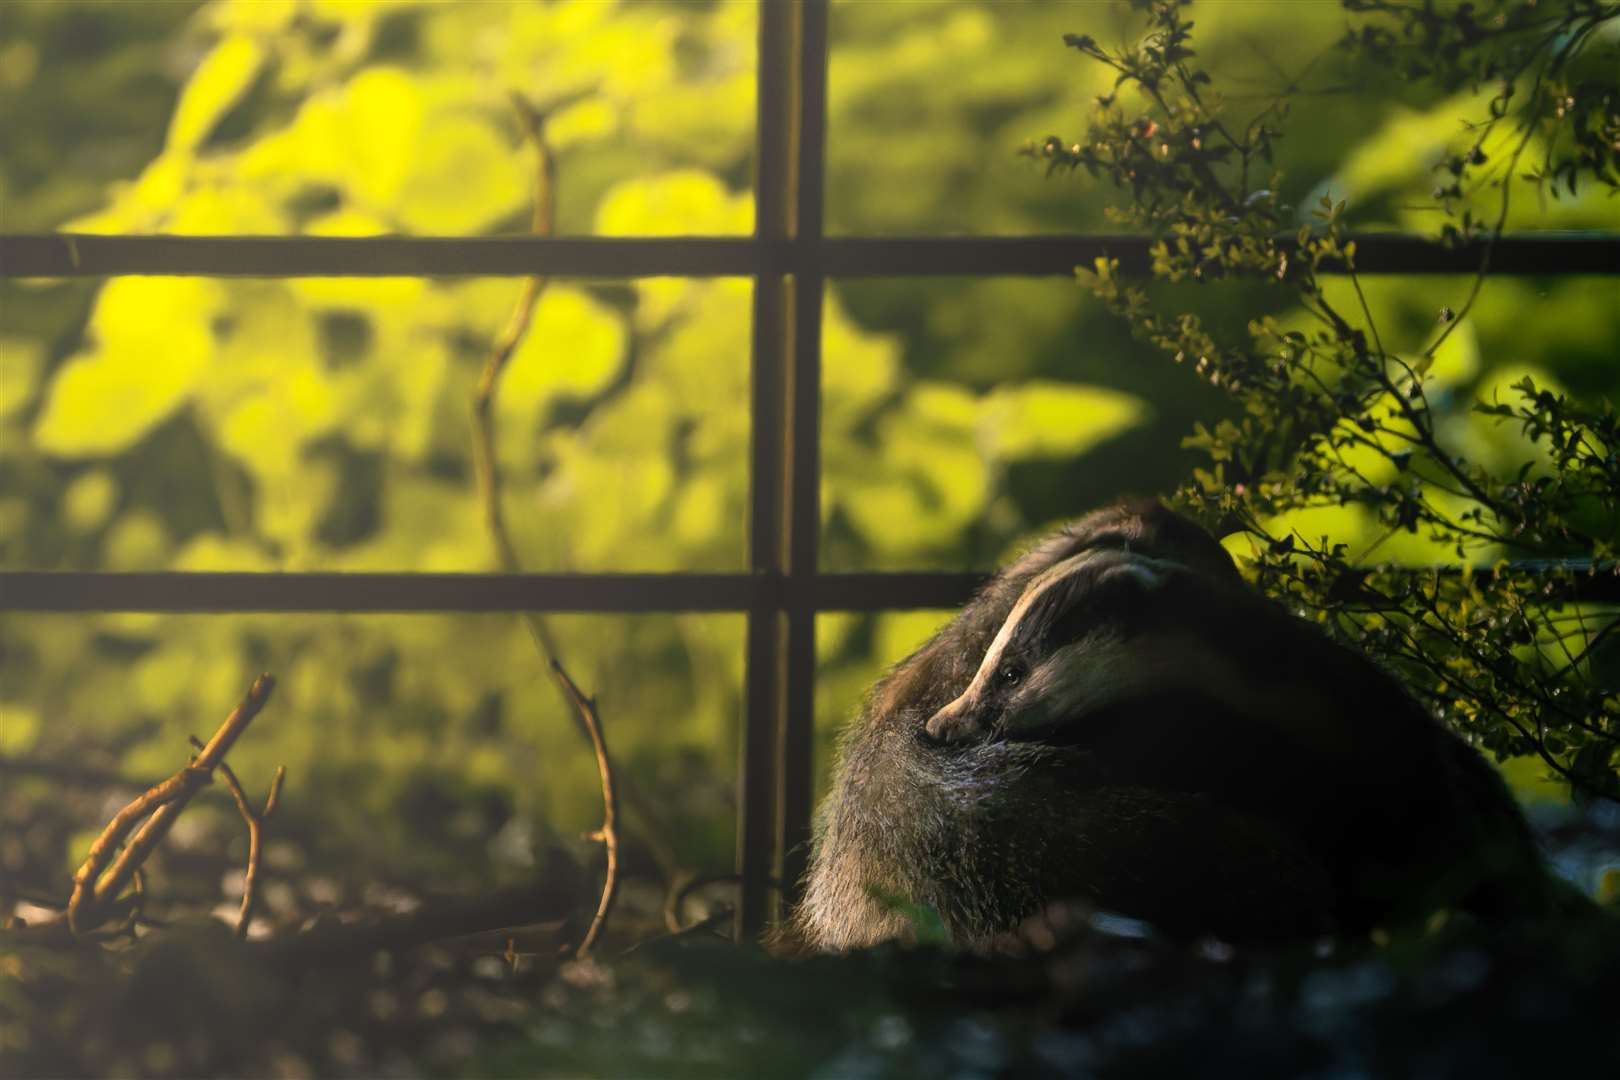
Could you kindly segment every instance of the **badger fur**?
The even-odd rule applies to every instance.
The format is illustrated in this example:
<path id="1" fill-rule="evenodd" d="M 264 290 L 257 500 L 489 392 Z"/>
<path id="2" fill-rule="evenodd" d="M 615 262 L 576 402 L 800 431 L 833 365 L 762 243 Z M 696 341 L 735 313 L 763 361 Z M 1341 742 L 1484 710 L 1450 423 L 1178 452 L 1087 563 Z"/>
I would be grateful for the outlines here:
<path id="1" fill-rule="evenodd" d="M 1073 900 L 1149 921 L 1168 934 L 1248 941 L 1362 931 L 1448 906 L 1492 917 L 1539 910 L 1548 902 L 1544 871 L 1522 815 L 1490 765 L 1435 721 L 1390 675 L 1246 587 L 1224 549 L 1199 527 L 1152 502 L 1099 510 L 1055 534 L 997 575 L 955 619 L 878 683 L 843 739 L 833 790 L 823 806 L 795 935 L 812 949 L 845 950 L 911 935 L 915 906 L 932 908 L 957 946 L 982 950 L 1051 901 Z"/>

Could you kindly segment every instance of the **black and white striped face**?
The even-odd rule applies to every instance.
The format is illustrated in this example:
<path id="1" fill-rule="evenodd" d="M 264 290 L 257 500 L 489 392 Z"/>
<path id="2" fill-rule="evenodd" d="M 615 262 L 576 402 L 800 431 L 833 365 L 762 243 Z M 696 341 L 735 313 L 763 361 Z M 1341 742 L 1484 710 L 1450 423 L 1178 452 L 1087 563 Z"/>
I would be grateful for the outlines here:
<path id="1" fill-rule="evenodd" d="M 1105 539 L 1105 546 L 1089 547 L 1050 567 L 1026 587 L 992 641 L 966 690 L 925 721 L 925 741 L 945 747 L 997 740 L 1074 745 L 1093 741 L 1107 713 L 1123 710 L 1140 720 L 1144 709 L 1171 707 L 1185 714 L 1191 702 L 1198 712 L 1244 717 L 1286 739 L 1321 751 L 1344 752 L 1350 747 L 1354 732 L 1335 721 L 1315 681 L 1270 660 L 1289 651 L 1281 636 L 1297 637 L 1298 624 L 1279 609 L 1184 561 L 1175 547 L 1149 547 L 1151 554 Z"/>
<path id="2" fill-rule="evenodd" d="M 928 737 L 944 744 L 982 738 L 1039 739 L 1076 720 L 1162 682 L 1173 674 L 1167 667 L 1180 661 L 1134 639 L 1134 632 L 1181 567 L 1174 563 L 1114 548 L 1086 550 L 1051 567 L 1028 586 L 995 636 L 967 690 L 926 721 Z"/>

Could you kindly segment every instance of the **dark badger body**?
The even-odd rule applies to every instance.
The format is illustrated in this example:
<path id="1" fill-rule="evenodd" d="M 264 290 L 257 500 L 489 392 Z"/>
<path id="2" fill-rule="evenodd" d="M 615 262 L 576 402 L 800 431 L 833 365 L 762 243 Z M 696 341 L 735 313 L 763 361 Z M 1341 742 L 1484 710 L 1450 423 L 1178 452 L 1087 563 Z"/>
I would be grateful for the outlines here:
<path id="1" fill-rule="evenodd" d="M 957 945 L 980 950 L 1051 901 L 1076 900 L 1152 922 L 1169 934 L 1253 941 L 1366 930 L 1449 906 L 1497 917 L 1543 910 L 1550 895 L 1538 852 L 1513 800 L 1487 762 L 1433 720 L 1390 675 L 1246 587 L 1224 549 L 1200 528 L 1154 503 L 1105 508 L 1067 527 L 998 575 L 953 621 L 879 683 L 845 737 L 834 788 L 821 813 L 816 847 L 794 930 L 807 946 L 837 951 L 908 935 L 904 904 L 933 907 Z"/>

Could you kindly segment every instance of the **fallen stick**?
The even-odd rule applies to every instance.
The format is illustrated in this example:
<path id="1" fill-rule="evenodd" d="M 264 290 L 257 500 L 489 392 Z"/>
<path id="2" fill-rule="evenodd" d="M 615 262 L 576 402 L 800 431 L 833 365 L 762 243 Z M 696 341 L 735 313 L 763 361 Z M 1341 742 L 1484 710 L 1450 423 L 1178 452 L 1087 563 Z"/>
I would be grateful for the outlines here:
<path id="1" fill-rule="evenodd" d="M 191 762 L 126 805 L 99 835 L 73 878 L 74 885 L 66 915 L 69 927 L 76 935 L 96 929 L 105 922 L 113 905 L 198 790 L 210 783 L 215 769 L 271 696 L 276 680 L 269 674 L 260 674 L 242 700 Z"/>

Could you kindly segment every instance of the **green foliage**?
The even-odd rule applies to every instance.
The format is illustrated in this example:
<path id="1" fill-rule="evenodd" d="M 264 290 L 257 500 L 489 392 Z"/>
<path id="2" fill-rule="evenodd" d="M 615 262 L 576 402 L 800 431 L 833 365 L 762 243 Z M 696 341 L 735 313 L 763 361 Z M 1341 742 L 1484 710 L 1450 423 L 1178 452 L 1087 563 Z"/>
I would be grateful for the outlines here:
<path id="1" fill-rule="evenodd" d="M 1611 189 L 1620 188 L 1620 86 L 1614 70 L 1612 40 L 1616 6 L 1605 0 L 1573 0 L 1545 5 L 1535 0 L 1491 0 L 1483 4 L 1413 6 L 1382 0 L 1343 0 L 1346 10 L 1376 16 L 1355 26 L 1344 43 L 1371 62 L 1398 71 L 1411 80 L 1431 80 L 1447 88 L 1495 86 L 1476 146 L 1446 163 L 1453 180 L 1436 190 L 1437 198 L 1460 199 L 1469 176 L 1489 161 L 1482 145 L 1496 123 L 1511 116 L 1525 146 L 1540 144 L 1540 160 L 1524 177 L 1553 196 L 1577 194 L 1582 175 Z M 1516 160 L 1524 147 L 1512 151 Z"/>
<path id="2" fill-rule="evenodd" d="M 1234 397 L 1240 416 L 1197 429 L 1185 444 L 1208 457 L 1179 500 L 1222 532 L 1248 538 L 1246 568 L 1261 587 L 1398 668 L 1446 720 L 1501 759 L 1534 755 L 1582 794 L 1620 798 L 1620 686 L 1612 663 L 1616 614 L 1568 599 L 1577 580 L 1615 574 L 1620 532 L 1620 421 L 1612 401 L 1582 402 L 1526 376 L 1474 405 L 1472 421 L 1446 403 L 1476 347 L 1461 336 L 1481 294 L 1480 280 L 1410 345 L 1383 333 L 1355 268 L 1355 243 L 1346 239 L 1347 201 L 1323 194 L 1297 231 L 1277 175 L 1262 176 L 1289 119 L 1287 95 L 1245 113 L 1227 102 L 1195 52 L 1186 0 L 1142 0 L 1150 29 L 1139 42 L 1111 51 L 1083 34 L 1067 43 L 1117 74 L 1082 142 L 1053 139 L 1030 151 L 1056 169 L 1084 169 L 1131 193 L 1122 218 L 1153 233 L 1154 275 L 1167 281 L 1259 280 L 1286 293 L 1298 309 L 1250 319 L 1245 333 L 1212 326 L 1196 312 L 1173 313 L 1103 259 L 1089 275 L 1092 291 L 1141 337 Z M 1404 62 L 1409 72 L 1454 86 L 1497 79 L 1485 116 L 1466 128 L 1469 144 L 1440 163 L 1446 182 L 1432 194 L 1448 218 L 1441 237 L 1495 239 L 1505 228 L 1521 157 L 1534 139 L 1544 143 L 1544 166 L 1526 178 L 1551 198 L 1577 195 L 1579 175 L 1617 187 L 1613 154 L 1596 146 L 1620 119 L 1614 88 L 1567 80 L 1575 70 L 1615 70 L 1620 7 L 1583 0 L 1444 8 L 1349 0 L 1345 6 L 1374 16 L 1346 40 L 1376 63 Z M 1383 544 L 1403 535 L 1426 540 L 1427 564 L 1460 563 L 1461 573 L 1411 571 L 1369 562 Z M 1510 453 L 1463 454 L 1480 420 L 1512 425 L 1520 440 Z M 1493 200 L 1498 208 L 1488 225 L 1466 204 Z"/>
<path id="3" fill-rule="evenodd" d="M 392 279 L 206 280 L 119 277 L 94 290 L 44 281 L 7 285 L 1 432 L 7 564 L 34 569 L 482 571 L 497 566 L 472 483 L 469 401 L 482 363 L 520 294 L 518 282 Z M 545 108 L 559 173 L 559 230 L 607 235 L 736 235 L 752 230 L 753 3 L 448 5 L 229 1 L 169 12 L 179 85 L 139 123 L 161 136 L 105 177 L 103 203 L 6 223 L 86 232 L 355 235 L 525 230 L 535 165 L 510 112 L 513 90 Z M 473 618 L 118 617 L 8 619 L 5 695 L 16 711 L 7 753 L 52 760 L 89 752 L 97 764 L 146 776 L 169 771 L 187 732 L 208 728 L 261 667 L 281 674 L 280 714 L 237 751 L 248 776 L 286 762 L 305 806 L 345 805 L 318 843 L 323 860 L 363 846 L 381 863 L 447 873 L 461 860 L 488 874 L 520 870 L 522 851 L 450 830 L 423 808 L 496 797 L 490 830 L 514 818 L 573 834 L 597 816 L 594 769 L 512 620 Z M 498 415 L 507 518 L 525 567 L 538 570 L 737 570 L 746 566 L 748 283 L 643 279 L 618 285 L 553 281 L 501 383 Z M 1007 470 L 1077 456 L 1148 418 L 1140 397 L 1028 370 L 991 388 L 906 370 L 900 339 L 854 322 L 834 293 L 825 315 L 824 418 L 828 519 L 845 553 L 886 565 L 951 562 L 994 500 L 1004 505 L 991 553 L 1031 524 L 1000 493 Z M 731 617 L 564 620 L 563 647 L 578 677 L 601 692 L 616 754 L 667 815 L 681 862 L 716 869 L 731 863 L 731 789 L 742 678 L 740 623 Z M 36 7 L 0 57 L 35 56 L 16 88 L 31 98 L 77 58 L 69 42 L 109 10 Z M 890 656 L 837 653 L 845 694 L 826 705 L 835 718 Z M 47 702 L 67 702 L 73 723 L 41 725 Z M 957 18 L 989 28 L 976 8 Z"/>

